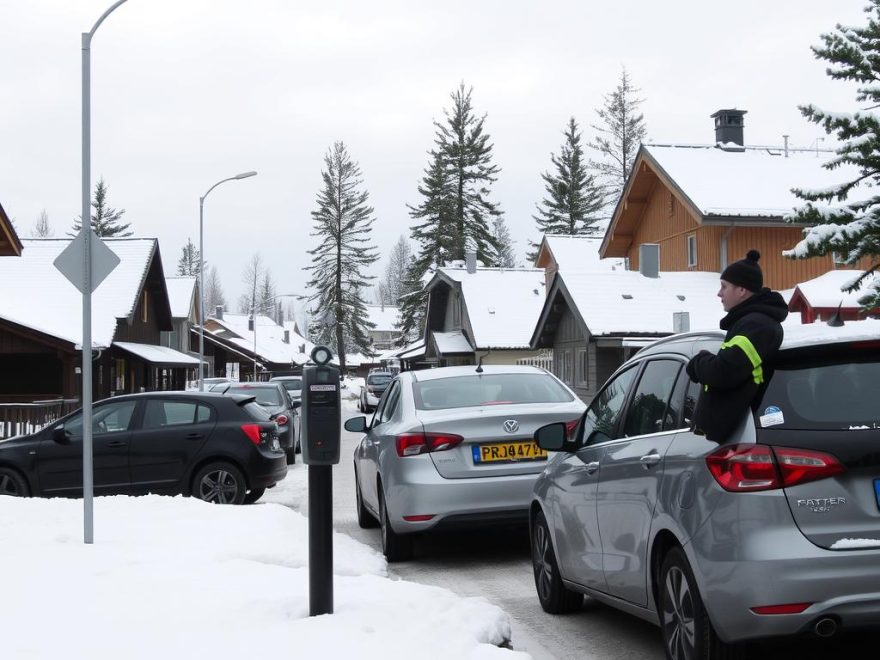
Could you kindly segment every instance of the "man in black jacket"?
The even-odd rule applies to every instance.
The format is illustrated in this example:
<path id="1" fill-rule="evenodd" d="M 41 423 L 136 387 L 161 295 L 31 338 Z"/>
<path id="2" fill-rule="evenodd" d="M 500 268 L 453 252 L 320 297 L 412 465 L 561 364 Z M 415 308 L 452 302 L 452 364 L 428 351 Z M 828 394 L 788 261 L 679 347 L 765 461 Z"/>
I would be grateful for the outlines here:
<path id="1" fill-rule="evenodd" d="M 780 294 L 763 287 L 763 277 L 758 261 L 761 255 L 755 250 L 750 250 L 745 259 L 730 264 L 721 274 L 721 288 L 718 295 L 727 314 L 720 322 L 721 329 L 728 331 L 717 355 L 704 350 L 692 358 L 686 367 L 690 379 L 703 385 L 694 416 L 694 431 L 720 443 L 727 441 L 738 425 L 764 379 L 763 365 L 780 347 L 783 337 L 781 322 L 787 317 L 788 307 Z"/>

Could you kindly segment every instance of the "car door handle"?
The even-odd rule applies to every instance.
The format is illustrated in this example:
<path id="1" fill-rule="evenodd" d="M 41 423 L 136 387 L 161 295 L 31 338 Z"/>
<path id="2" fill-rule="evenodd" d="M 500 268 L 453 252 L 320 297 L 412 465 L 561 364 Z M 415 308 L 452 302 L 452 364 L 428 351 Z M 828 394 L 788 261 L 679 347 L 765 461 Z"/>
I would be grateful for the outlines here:
<path id="1" fill-rule="evenodd" d="M 204 437 L 204 434 L 200 433 L 190 433 L 185 436 L 187 440 L 195 440 L 200 439 Z"/>
<path id="2" fill-rule="evenodd" d="M 661 460 L 661 456 L 655 452 L 650 454 L 645 455 L 640 458 L 640 462 L 644 469 L 648 469 L 652 466 L 658 464 Z"/>
<path id="3" fill-rule="evenodd" d="M 122 440 L 115 440 L 108 443 L 107 446 L 113 448 L 118 447 L 122 447 L 127 446 L 127 442 L 126 442 Z"/>
<path id="4" fill-rule="evenodd" d="M 596 461 L 585 464 L 584 469 L 589 474 L 593 474 L 599 469 L 600 465 L 599 461 Z"/>

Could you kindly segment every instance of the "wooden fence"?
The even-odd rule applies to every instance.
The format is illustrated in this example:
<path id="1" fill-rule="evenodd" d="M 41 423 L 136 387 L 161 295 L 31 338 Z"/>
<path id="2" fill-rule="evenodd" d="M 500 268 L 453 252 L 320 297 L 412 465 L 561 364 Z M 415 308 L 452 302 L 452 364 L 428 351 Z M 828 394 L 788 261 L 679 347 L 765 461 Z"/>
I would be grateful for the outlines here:
<path id="1" fill-rule="evenodd" d="M 52 399 L 26 403 L 20 402 L 0 402 L 0 439 L 32 433 L 77 409 L 80 405 L 80 399 Z"/>

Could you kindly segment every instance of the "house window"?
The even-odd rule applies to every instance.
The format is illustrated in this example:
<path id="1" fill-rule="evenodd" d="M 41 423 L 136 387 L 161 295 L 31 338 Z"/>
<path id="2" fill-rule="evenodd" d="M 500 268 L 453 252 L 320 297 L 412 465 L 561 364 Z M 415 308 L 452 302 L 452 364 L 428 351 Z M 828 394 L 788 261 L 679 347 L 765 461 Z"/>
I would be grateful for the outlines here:
<path id="1" fill-rule="evenodd" d="M 559 378 L 568 385 L 572 385 L 573 373 L 573 357 L 571 349 L 566 349 L 561 351 L 560 358 L 560 369 Z"/>
<path id="2" fill-rule="evenodd" d="M 114 392 L 119 393 L 125 391 L 125 377 L 126 367 L 124 359 L 116 359 L 115 361 L 113 378 Z"/>
<path id="3" fill-rule="evenodd" d="M 576 384 L 580 387 L 588 388 L 588 353 L 586 347 L 577 348 L 576 373 Z"/>
<path id="4" fill-rule="evenodd" d="M 687 267 L 695 267 L 697 264 L 697 242 L 695 233 L 686 237 L 687 245 Z"/>
<path id="5" fill-rule="evenodd" d="M 847 264 L 845 257 L 841 253 L 834 251 L 832 254 L 833 262 L 835 266 L 839 266 Z"/>
<path id="6" fill-rule="evenodd" d="M 148 322 L 148 311 L 149 299 L 148 292 L 145 288 L 143 292 L 142 322 Z"/>

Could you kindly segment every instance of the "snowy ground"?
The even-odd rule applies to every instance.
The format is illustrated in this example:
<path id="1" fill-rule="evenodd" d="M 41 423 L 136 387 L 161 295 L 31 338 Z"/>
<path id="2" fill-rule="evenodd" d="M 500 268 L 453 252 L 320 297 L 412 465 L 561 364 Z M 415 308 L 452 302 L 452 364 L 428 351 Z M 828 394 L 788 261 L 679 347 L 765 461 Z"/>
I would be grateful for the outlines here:
<path id="1" fill-rule="evenodd" d="M 503 611 L 481 598 L 461 598 L 447 590 L 388 578 L 383 556 L 345 535 L 334 534 L 335 614 L 309 618 L 307 518 L 276 502 L 305 494 L 307 471 L 299 463 L 284 482 L 266 494 L 266 502 L 252 506 L 215 506 L 185 497 L 104 497 L 95 499 L 95 544 L 82 544 L 82 500 L 0 498 L 0 547 L 4 548 L 0 571 L 0 633 L 4 657 L 20 660 L 79 660 L 234 657 L 265 658 L 452 659 L 458 658 L 528 660 L 530 656 L 496 646 L 510 637 L 510 624 Z"/>

